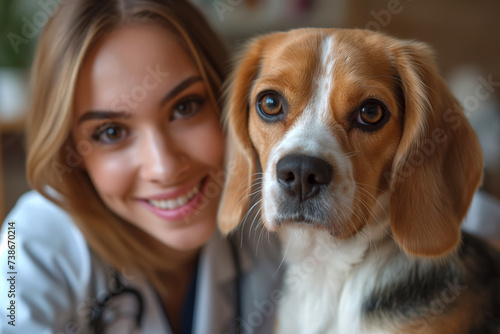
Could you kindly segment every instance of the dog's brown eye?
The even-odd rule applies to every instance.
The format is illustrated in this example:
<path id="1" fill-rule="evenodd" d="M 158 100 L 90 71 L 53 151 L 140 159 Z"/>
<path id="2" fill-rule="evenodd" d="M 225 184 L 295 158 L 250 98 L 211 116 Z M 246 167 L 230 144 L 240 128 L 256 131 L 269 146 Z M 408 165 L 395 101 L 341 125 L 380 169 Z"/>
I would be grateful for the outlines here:
<path id="1" fill-rule="evenodd" d="M 372 101 L 364 103 L 359 110 L 357 117 L 357 122 L 358 122 L 364 125 L 374 125 L 379 123 L 384 117 L 384 112 L 383 108 L 379 103 Z"/>
<path id="2" fill-rule="evenodd" d="M 272 116 L 276 115 L 282 111 L 282 103 L 280 97 L 274 93 L 268 93 L 264 95 L 263 95 L 258 102 L 261 111 L 267 115 Z"/>
<path id="3" fill-rule="evenodd" d="M 391 117 L 391 114 L 385 103 L 379 100 L 375 99 L 368 99 L 359 105 L 350 115 L 350 119 L 352 128 L 355 128 L 365 132 L 371 132 L 376 131 L 380 129 L 388 122 Z"/>
<path id="4" fill-rule="evenodd" d="M 281 121 L 285 119 L 286 102 L 281 95 L 274 91 L 267 90 L 260 93 L 256 98 L 255 107 L 260 118 L 265 122 L 273 123 Z"/>

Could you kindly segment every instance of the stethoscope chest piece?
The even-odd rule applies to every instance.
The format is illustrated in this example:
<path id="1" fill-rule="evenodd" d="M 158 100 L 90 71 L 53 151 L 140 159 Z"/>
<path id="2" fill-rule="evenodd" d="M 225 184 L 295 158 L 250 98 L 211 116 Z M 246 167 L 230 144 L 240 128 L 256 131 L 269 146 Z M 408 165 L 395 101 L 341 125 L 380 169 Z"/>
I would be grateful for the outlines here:
<path id="1" fill-rule="evenodd" d="M 114 285 L 112 290 L 108 291 L 101 300 L 97 301 L 90 311 L 90 324 L 96 334 L 121 334 L 136 333 L 141 323 L 144 307 L 143 299 L 140 293 L 135 289 L 124 285 L 121 278 L 115 270 L 111 270 L 114 280 Z"/>

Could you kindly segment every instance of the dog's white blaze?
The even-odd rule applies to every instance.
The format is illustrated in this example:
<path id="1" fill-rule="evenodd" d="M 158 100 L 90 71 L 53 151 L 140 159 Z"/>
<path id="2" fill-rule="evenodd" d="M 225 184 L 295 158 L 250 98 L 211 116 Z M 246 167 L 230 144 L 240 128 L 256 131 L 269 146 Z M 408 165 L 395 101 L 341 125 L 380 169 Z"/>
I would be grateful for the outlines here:
<path id="1" fill-rule="evenodd" d="M 330 36 L 323 42 L 321 56 L 322 59 L 321 64 L 321 71 L 322 75 L 319 80 L 316 92 L 316 102 L 313 97 L 312 102 L 313 104 L 312 109 L 318 113 L 319 119 L 326 121 L 329 119 L 330 115 L 330 104 L 329 104 L 331 92 L 333 88 L 334 81 L 333 72 L 333 67 L 335 62 L 334 53 L 334 36 Z"/>
<path id="2" fill-rule="evenodd" d="M 332 116 L 330 102 L 330 97 L 334 88 L 334 75 L 333 70 L 335 62 L 334 36 L 328 36 L 321 44 L 321 65 L 319 69 L 319 77 L 315 83 L 313 93 L 306 107 L 290 129 L 286 132 L 279 144 L 271 150 L 267 164 L 264 168 L 263 189 L 264 202 L 263 209 L 264 220 L 268 223 L 272 223 L 279 213 L 276 203 L 280 201 L 281 197 L 280 185 L 277 181 L 275 171 L 276 165 L 280 159 L 290 154 L 305 154 L 321 158 L 331 163 L 335 170 L 334 174 L 338 176 L 334 188 L 340 190 L 332 192 L 335 207 L 348 208 L 353 200 L 355 190 L 352 172 L 352 165 L 349 159 L 344 158 L 342 150 L 338 141 L 329 128 Z M 332 208 L 332 212 L 336 212 L 336 208 Z M 345 193 L 339 192 L 346 189 Z"/>

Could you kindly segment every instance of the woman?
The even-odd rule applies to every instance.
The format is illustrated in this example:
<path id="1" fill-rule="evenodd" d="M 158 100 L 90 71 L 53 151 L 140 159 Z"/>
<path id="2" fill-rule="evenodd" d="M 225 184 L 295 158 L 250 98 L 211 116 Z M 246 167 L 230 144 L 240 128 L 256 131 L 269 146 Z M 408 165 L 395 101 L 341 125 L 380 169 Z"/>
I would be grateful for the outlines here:
<path id="1" fill-rule="evenodd" d="M 11 273 L 1 282 L 2 308 L 7 304 L 7 321 L 0 322 L 0 333 L 128 333 L 139 329 L 141 333 L 218 333 L 270 333 L 272 329 L 275 301 L 270 299 L 280 277 L 271 278 L 279 264 L 271 256 L 273 244 L 260 242 L 259 261 L 255 262 L 255 238 L 237 237 L 237 246 L 217 234 L 215 219 L 222 179 L 223 137 L 220 125 L 218 100 L 227 55 L 223 45 L 198 13 L 186 1 L 148 0 L 71 0 L 63 3 L 51 17 L 41 36 L 33 68 L 33 95 L 27 131 L 28 139 L 27 176 L 34 191 L 23 196 L 2 226 L 2 250 L 2 265 L 12 260 L 13 266 L 2 271 Z"/>

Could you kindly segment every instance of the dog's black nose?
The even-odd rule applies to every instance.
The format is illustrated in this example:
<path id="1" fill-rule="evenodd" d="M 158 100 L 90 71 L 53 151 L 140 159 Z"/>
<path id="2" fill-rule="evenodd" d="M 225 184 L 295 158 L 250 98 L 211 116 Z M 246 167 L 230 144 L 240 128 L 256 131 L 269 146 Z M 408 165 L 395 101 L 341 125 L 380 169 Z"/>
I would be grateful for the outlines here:
<path id="1" fill-rule="evenodd" d="M 290 196 L 295 197 L 301 202 L 318 194 L 321 185 L 327 185 L 331 182 L 333 175 L 333 168 L 329 163 L 322 159 L 305 155 L 289 155 L 279 160 L 276 166 L 276 173 L 279 182 Z"/>

